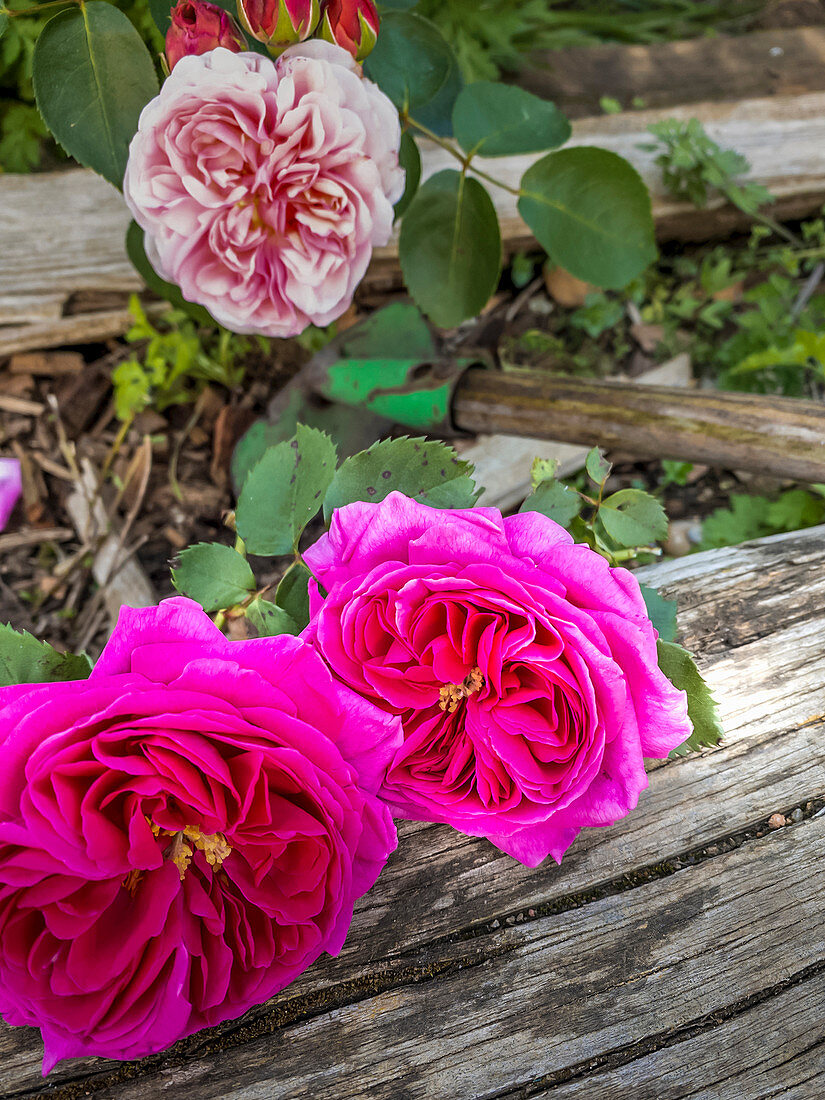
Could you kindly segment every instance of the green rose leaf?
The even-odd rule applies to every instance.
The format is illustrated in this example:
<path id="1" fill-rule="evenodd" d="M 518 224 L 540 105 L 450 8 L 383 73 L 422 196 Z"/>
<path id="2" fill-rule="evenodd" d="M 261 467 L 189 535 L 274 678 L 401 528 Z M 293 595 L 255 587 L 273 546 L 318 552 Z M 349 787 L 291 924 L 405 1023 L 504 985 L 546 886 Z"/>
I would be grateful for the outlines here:
<path id="1" fill-rule="evenodd" d="M 91 661 L 84 655 L 64 654 L 27 633 L 15 631 L 10 625 L 0 623 L 0 687 L 21 684 L 81 680 L 87 679 L 92 669 Z"/>
<path id="2" fill-rule="evenodd" d="M 256 586 L 254 575 L 246 559 L 231 547 L 215 543 L 199 543 L 180 552 L 177 566 L 172 569 L 173 584 L 180 593 L 196 601 L 208 612 L 230 607 L 246 599 Z"/>
<path id="3" fill-rule="evenodd" d="M 170 13 L 175 0 L 149 0 L 148 6 L 153 19 L 161 33 L 165 36 L 171 22 Z"/>
<path id="4" fill-rule="evenodd" d="M 554 458 L 546 459 L 537 456 L 533 461 L 531 467 L 531 486 L 534 492 L 543 482 L 550 481 L 554 481 L 560 464 L 559 460 Z"/>
<path id="5" fill-rule="evenodd" d="M 267 556 L 294 553 L 297 549 L 302 531 L 319 510 L 335 473 L 337 454 L 335 446 L 325 433 L 299 424 L 293 438 L 267 450 L 247 476 L 238 501 L 236 512 L 236 528 L 250 553 Z"/>
<path id="6" fill-rule="evenodd" d="M 380 502 L 391 492 L 398 491 L 412 498 L 457 479 L 472 478 L 472 465 L 459 459 L 452 447 L 440 442 L 405 437 L 398 439 L 380 441 L 368 449 L 347 459 L 338 470 L 324 500 L 324 515 L 328 522 L 335 509 L 357 501 Z"/>
<path id="7" fill-rule="evenodd" d="M 275 601 L 277 606 L 288 614 L 301 631 L 309 623 L 309 602 L 308 585 L 312 574 L 302 562 L 296 562 L 286 572 L 276 588 Z"/>
<path id="8" fill-rule="evenodd" d="M 497 216 L 491 198 L 479 182 L 457 171 L 446 169 L 427 180 L 413 200 L 402 222 L 399 243 L 399 257 L 406 285 L 418 305 L 439 326 L 449 328 L 478 313 L 488 301 L 498 282 L 501 262 L 501 239 Z"/>
<path id="9" fill-rule="evenodd" d="M 452 113 L 455 102 L 464 85 L 464 79 L 457 60 L 454 54 L 450 71 L 435 97 L 423 105 L 416 107 L 414 114 L 414 121 L 443 138 L 452 136 Z"/>
<path id="10" fill-rule="evenodd" d="M 602 501 L 597 514 L 597 522 L 608 536 L 623 547 L 643 546 L 667 536 L 668 524 L 666 515 L 661 503 L 649 494 L 641 490 L 629 488 L 620 490 Z"/>
<path id="11" fill-rule="evenodd" d="M 448 43 L 433 24 L 416 14 L 398 11 L 389 11 L 382 17 L 378 41 L 364 64 L 366 75 L 376 83 L 402 113 L 422 105 L 433 99 L 447 80 L 453 64 L 453 53 Z"/>
<path id="12" fill-rule="evenodd" d="M 474 506 L 480 494 L 480 490 L 476 485 L 472 477 L 466 476 L 461 476 L 436 485 L 416 495 L 415 500 L 434 508 L 457 509 L 468 509 Z"/>
<path id="13" fill-rule="evenodd" d="M 124 13 L 102 0 L 93 0 L 60 12 L 46 25 L 36 43 L 33 59 L 33 79 L 37 105 L 52 134 L 70 155 L 120 188 L 128 160 L 128 146 L 136 130 L 141 110 L 159 91 L 152 59 L 140 36 Z"/>
<path id="14" fill-rule="evenodd" d="M 571 130 L 570 123 L 554 104 L 517 87 L 488 81 L 480 81 L 468 85 L 459 93 L 454 106 L 452 119 L 454 136 L 469 156 L 496 157 L 537 152 L 558 147 L 570 138 Z"/>
<path id="15" fill-rule="evenodd" d="M 285 610 L 270 602 L 260 598 L 255 598 L 246 609 L 246 616 L 259 637 L 277 636 L 283 634 L 296 635 L 300 632 L 300 628 Z"/>
<path id="16" fill-rule="evenodd" d="M 401 138 L 399 153 L 399 164 L 406 172 L 404 193 L 395 205 L 394 210 L 396 219 L 402 217 L 412 201 L 419 187 L 422 170 L 421 156 L 416 143 L 414 139 L 408 131 L 404 131 Z"/>
<path id="17" fill-rule="evenodd" d="M 655 589 L 640 583 L 641 594 L 645 603 L 648 615 L 661 640 L 667 642 L 671 642 L 675 639 L 677 626 L 676 627 L 677 604 L 675 600 L 665 598 Z"/>
<path id="18" fill-rule="evenodd" d="M 586 459 L 585 467 L 588 477 L 597 485 L 603 484 L 607 479 L 612 469 L 612 463 L 608 462 L 598 447 L 595 447 L 588 452 Z"/>
<path id="19" fill-rule="evenodd" d="M 518 204 L 519 213 L 553 261 L 578 278 L 605 288 L 622 288 L 653 261 L 657 254 L 649 193 L 642 179 L 631 165 L 615 153 L 592 147 L 576 147 L 551 153 L 530 167 L 523 176 Z"/>
<path id="20" fill-rule="evenodd" d="M 1 38 L 8 26 L 9 20 L 8 15 L 4 12 L 0 10 L 0 36 Z"/>
<path id="21" fill-rule="evenodd" d="M 581 497 L 562 483 L 558 481 L 547 480 L 540 483 L 534 493 L 523 502 L 519 513 L 536 512 L 546 516 L 567 529 L 573 519 L 580 514 L 583 504 Z"/>
<path id="22" fill-rule="evenodd" d="M 681 647 L 672 642 L 660 639 L 657 644 L 659 668 L 676 688 L 686 691 L 688 702 L 688 715 L 693 726 L 693 732 L 685 742 L 669 754 L 669 758 L 685 755 L 689 752 L 717 745 L 725 735 L 718 718 L 715 702 L 691 655 Z"/>

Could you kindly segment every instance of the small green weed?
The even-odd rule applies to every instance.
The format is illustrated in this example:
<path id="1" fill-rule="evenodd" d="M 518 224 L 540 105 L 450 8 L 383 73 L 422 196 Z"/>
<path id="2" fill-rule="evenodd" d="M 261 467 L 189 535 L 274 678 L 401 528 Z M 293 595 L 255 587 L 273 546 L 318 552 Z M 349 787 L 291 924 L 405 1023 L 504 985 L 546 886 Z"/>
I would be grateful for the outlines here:
<path id="1" fill-rule="evenodd" d="M 129 308 L 135 322 L 125 337 L 129 343 L 147 342 L 141 358 L 134 357 L 119 364 L 113 372 L 115 408 L 117 417 L 125 422 L 149 406 L 160 412 L 172 405 L 193 401 L 206 383 L 213 382 L 232 388 L 240 385 L 244 374 L 243 360 L 252 350 L 256 342 L 253 338 L 238 336 L 222 328 L 212 333 L 199 329 L 183 311 L 171 310 L 162 316 L 162 331 L 149 321 L 137 296 L 132 296 Z M 257 344 L 265 349 L 267 342 L 257 337 Z"/>
<path id="2" fill-rule="evenodd" d="M 732 494 L 729 507 L 716 509 L 702 524 L 702 540 L 696 550 L 725 547 L 760 537 L 807 528 L 825 522 L 825 486 L 814 486 L 814 492 L 799 488 L 787 490 L 775 499 L 750 494 Z"/>

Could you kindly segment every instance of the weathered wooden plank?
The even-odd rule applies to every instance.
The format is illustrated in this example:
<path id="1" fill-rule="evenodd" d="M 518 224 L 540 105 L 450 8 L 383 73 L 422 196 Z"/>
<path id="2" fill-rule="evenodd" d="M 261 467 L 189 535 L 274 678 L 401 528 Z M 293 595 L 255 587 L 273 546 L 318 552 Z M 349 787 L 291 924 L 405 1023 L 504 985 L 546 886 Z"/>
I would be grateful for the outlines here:
<path id="1" fill-rule="evenodd" d="M 715 140 L 746 155 L 753 165 L 753 178 L 771 189 L 781 200 L 773 211 L 776 216 L 803 216 L 819 208 L 825 198 L 825 92 L 718 104 L 711 103 L 579 120 L 575 122 L 572 144 L 595 144 L 622 154 L 638 168 L 651 190 L 658 233 L 661 238 L 701 239 L 743 224 L 743 215 L 721 202 L 712 202 L 707 210 L 697 212 L 690 204 L 673 201 L 665 192 L 652 154 L 637 147 L 649 138 L 645 126 L 666 117 L 699 117 Z M 0 176 L 0 240 L 4 256 L 0 270 L 0 299 L 9 314 L 8 298 L 58 293 L 136 291 L 143 285 L 127 260 L 123 241 L 130 217 L 118 191 L 89 171 L 77 170 L 31 176 Z M 504 190 L 492 190 L 508 251 L 535 245 L 516 211 L 515 196 Z M 377 288 L 398 285 L 397 240 L 376 251 L 366 285 Z M 536 156 L 525 156 L 488 161 L 484 167 L 512 188 Z M 444 150 L 424 143 L 424 177 L 456 163 Z M 69 326 L 64 337 L 46 326 L 34 336 L 45 347 L 77 337 Z M 60 216 L 43 221 L 43 210 L 60 211 Z M 19 334 L 13 350 L 24 350 Z"/>
<path id="2" fill-rule="evenodd" d="M 579 1078 L 534 1092 L 534 1100 L 587 1100 L 602 1094 L 612 1100 L 678 1100 L 689 1095 L 692 1100 L 722 1100 L 726 1095 L 737 1100 L 761 1100 L 781 1096 L 783 1100 L 813 1100 L 821 1095 L 825 1071 L 825 1014 L 816 1011 L 816 1006 L 825 1004 L 825 973 L 818 971 L 811 978 L 750 1007 L 744 1007 L 730 1019 L 709 1022 L 709 1029 L 696 1033 L 688 1028 L 685 1037 L 649 1054 L 634 1049 L 620 1055 L 609 1068 L 593 1072 L 584 1065 Z"/>
<path id="3" fill-rule="evenodd" d="M 668 105 L 799 94 L 825 90 L 825 27 L 800 27 L 791 29 L 770 29 L 737 36 L 718 36 L 643 45 L 607 45 L 534 52 L 517 82 L 529 91 L 557 103 L 571 118 L 598 114 L 601 98 L 607 93 L 629 110 L 639 98 L 647 108 L 662 108 Z"/>
<path id="4" fill-rule="evenodd" d="M 825 647 L 821 644 L 825 599 L 825 528 L 767 540 L 739 550 L 714 551 L 645 570 L 646 580 L 681 598 L 683 629 L 715 690 L 728 737 L 724 748 L 655 769 L 636 812 L 612 828 L 582 834 L 565 858 L 563 867 L 523 868 L 482 841 L 462 837 L 441 826 L 403 824 L 400 847 L 376 888 L 360 903 L 348 942 L 340 959 L 319 963 L 279 998 L 248 1015 L 244 1026 L 252 1031 L 318 1012 L 326 1000 L 343 1005 L 373 990 L 415 979 L 444 961 L 440 952 L 452 935 L 484 937 L 509 920 L 590 906 L 603 895 L 616 896 L 630 883 L 654 881 L 691 859 L 716 860 L 732 835 L 737 845 L 757 823 L 825 792 L 825 760 L 821 751 L 825 718 Z M 38 1087 L 39 1041 L 33 1031 L 0 1028 L 0 1094 L 11 1095 Z M 58 1082 L 112 1071 L 112 1064 L 90 1060 L 58 1069 L 50 1080 Z M 195 1038 L 158 1066 L 170 1067 L 202 1041 Z M 234 1025 L 226 1025 L 221 1043 L 233 1043 Z"/>
<path id="5" fill-rule="evenodd" d="M 147 1080 L 112 1079 L 103 1092 L 120 1100 L 143 1100 L 149 1081 L 161 1092 L 179 1085 L 192 1100 L 268 1100 L 316 1096 L 331 1100 L 481 1100 L 501 1100 L 531 1093 L 549 1079 L 561 1082 L 594 1058 L 608 1058 L 637 1044 L 648 1051 L 665 1048 L 682 1028 L 703 1029 L 714 1013 L 735 1017 L 751 1001 L 795 987 L 800 996 L 805 978 L 825 969 L 825 863 L 821 860 L 825 820 L 804 822 L 662 879 L 595 902 L 577 911 L 544 917 L 476 939 L 442 944 L 420 958 L 422 983 L 409 979 L 397 987 L 318 1014 L 228 1050 L 203 1046 L 178 1075 L 173 1066 Z M 799 1008 L 813 1037 L 822 1037 L 821 1003 L 806 998 Z M 737 1085 L 721 1067 L 715 1081 L 715 1100 L 741 1100 Z M 691 1096 L 689 1083 L 676 1097 Z M 782 1069 L 770 1083 L 783 1084 Z"/>
<path id="6" fill-rule="evenodd" d="M 51 320 L 0 328 L 0 357 L 34 349 L 57 347 L 65 345 L 92 343 L 123 335 L 132 325 L 134 320 L 126 307 L 119 309 L 70 315 Z M 151 302 L 144 305 L 150 319 L 169 309 L 166 303 Z"/>

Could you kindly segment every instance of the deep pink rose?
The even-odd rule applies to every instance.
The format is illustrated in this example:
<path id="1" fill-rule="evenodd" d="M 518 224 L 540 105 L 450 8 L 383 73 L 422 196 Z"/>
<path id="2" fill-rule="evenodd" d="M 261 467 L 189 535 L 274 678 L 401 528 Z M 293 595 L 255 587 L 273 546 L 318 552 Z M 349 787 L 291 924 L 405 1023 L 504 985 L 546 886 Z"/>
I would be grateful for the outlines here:
<path id="1" fill-rule="evenodd" d="M 4 529 L 22 493 L 22 474 L 20 461 L 12 458 L 0 458 L 0 532 Z"/>
<path id="2" fill-rule="evenodd" d="M 323 41 L 312 41 L 287 49 L 276 62 L 253 53 L 234 54 L 222 49 L 180 60 L 158 95 L 143 111 L 131 148 L 124 183 L 125 201 L 145 233 L 146 255 L 161 276 L 179 285 L 186 299 L 205 305 L 218 322 L 235 331 L 281 337 L 297 335 L 309 324 L 326 325 L 345 312 L 368 265 L 374 246 L 386 244 L 392 232 L 393 204 L 403 193 L 404 174 L 398 163 L 400 127 L 397 111 L 376 85 L 365 79 L 347 51 Z"/>
<path id="3" fill-rule="evenodd" d="M 304 556 L 328 596 L 324 601 L 315 592 L 307 634 L 342 681 L 402 718 L 405 740 L 389 769 L 382 794 L 399 817 L 445 822 L 468 834 L 488 837 L 496 846 L 532 867 L 551 854 L 558 862 L 581 827 L 609 825 L 633 809 L 647 781 L 642 757 L 661 757 L 690 736 L 685 694 L 675 689 L 657 667 L 656 636 L 634 576 L 614 567 L 547 518 L 533 512 L 505 518 L 495 509 L 436 510 L 393 492 L 380 504 L 355 503 L 336 512 L 330 530 Z"/>
<path id="4" fill-rule="evenodd" d="M 237 1016 L 282 989 L 322 953 L 340 951 L 351 920 L 354 901 L 371 887 L 397 841 L 389 810 L 374 795 L 402 738 L 396 720 L 337 683 L 309 646 L 289 636 L 230 643 L 192 601 L 172 598 L 154 609 L 122 611 L 117 627 L 88 681 L 0 688 L 0 1010 L 9 1024 L 40 1026 L 45 1044 L 44 1073 L 61 1059 L 84 1054 L 133 1059 L 154 1052 L 199 1029 Z"/>

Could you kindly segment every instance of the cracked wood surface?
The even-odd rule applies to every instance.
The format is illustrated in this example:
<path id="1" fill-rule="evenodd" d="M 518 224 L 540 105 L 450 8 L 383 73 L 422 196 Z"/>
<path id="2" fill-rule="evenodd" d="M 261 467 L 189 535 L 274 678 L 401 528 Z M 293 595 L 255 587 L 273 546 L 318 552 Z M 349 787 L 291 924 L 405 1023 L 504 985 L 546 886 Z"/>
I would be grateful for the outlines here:
<path id="1" fill-rule="evenodd" d="M 825 794 L 825 541 L 823 528 L 712 552 L 645 569 L 645 580 L 679 599 L 681 637 L 694 650 L 716 695 L 727 737 L 723 748 L 651 768 L 650 783 L 636 812 L 610 829 L 582 833 L 562 865 L 525 869 L 487 844 L 432 825 L 403 824 L 399 848 L 376 887 L 360 902 L 347 944 L 339 959 L 322 961 L 278 997 L 235 1022 L 183 1041 L 166 1055 L 127 1065 L 91 1059 L 62 1065 L 48 1079 L 49 1096 L 94 1095 L 119 1100 L 165 1095 L 193 1098 L 385 1097 L 400 1100 L 511 1100 L 521 1096 L 741 1100 L 778 1096 L 815 1100 L 825 1079 L 825 1026 L 821 1005 L 825 970 L 825 818 L 814 816 Z M 36 1031 L 0 1027 L 0 1096 L 40 1095 L 40 1041 Z M 774 832 L 765 828 L 768 817 L 801 806 L 804 819 Z"/>

